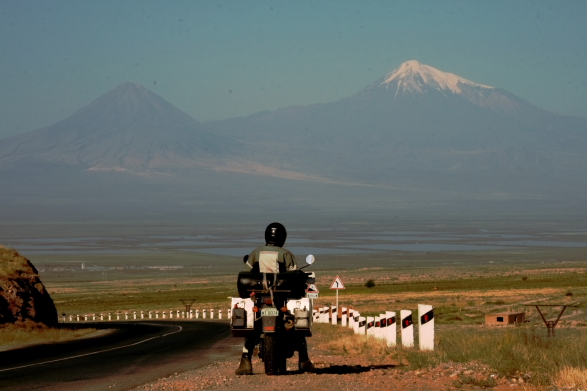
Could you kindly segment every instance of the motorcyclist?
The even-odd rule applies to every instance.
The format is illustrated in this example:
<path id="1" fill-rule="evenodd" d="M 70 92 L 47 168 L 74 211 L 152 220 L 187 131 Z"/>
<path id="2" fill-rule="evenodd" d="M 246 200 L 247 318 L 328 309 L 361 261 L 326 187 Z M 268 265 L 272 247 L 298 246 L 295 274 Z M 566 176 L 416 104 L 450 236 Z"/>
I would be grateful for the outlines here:
<path id="1" fill-rule="evenodd" d="M 245 271 L 251 272 L 272 273 L 280 273 L 297 270 L 297 264 L 294 256 L 289 250 L 282 248 L 287 237 L 287 233 L 285 227 L 279 223 L 275 222 L 268 225 L 265 231 L 265 245 L 254 250 L 247 256 L 245 256 Z M 254 349 L 260 336 L 260 329 L 259 332 L 253 333 L 245 338 L 242 357 L 239 367 L 235 370 L 236 375 L 253 375 L 251 359 Z M 304 336 L 299 335 L 296 342 L 299 359 L 299 369 L 303 372 L 312 372 L 314 367 L 308 355 L 306 340 Z"/>

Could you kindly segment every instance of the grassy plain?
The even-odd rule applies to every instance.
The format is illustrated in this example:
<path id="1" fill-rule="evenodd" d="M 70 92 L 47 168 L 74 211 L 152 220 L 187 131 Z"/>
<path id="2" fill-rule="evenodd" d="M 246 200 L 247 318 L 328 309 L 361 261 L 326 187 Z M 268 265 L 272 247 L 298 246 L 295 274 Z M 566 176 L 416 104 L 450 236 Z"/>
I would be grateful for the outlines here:
<path id="1" fill-rule="evenodd" d="M 540 320 L 534 308 L 524 305 L 536 303 L 562 303 L 583 302 L 587 301 L 587 264 L 581 260 L 582 249 L 542 249 L 533 251 L 506 252 L 502 251 L 476 253 L 382 254 L 373 259 L 372 255 L 319 256 L 316 265 L 307 269 L 316 270 L 320 298 L 315 301 L 316 306 L 334 305 L 334 291 L 329 288 L 336 275 L 340 276 L 347 289 L 339 291 L 339 301 L 341 305 L 353 306 L 364 314 L 377 314 L 384 310 L 416 309 L 418 303 L 434 304 L 437 322 L 441 324 L 483 324 L 485 312 L 513 310 L 527 311 L 532 321 Z M 199 263 L 190 255 L 188 268 L 174 270 L 132 269 L 80 273 L 46 272 L 42 277 L 57 306 L 59 313 L 74 314 L 126 311 L 182 310 L 181 299 L 196 299 L 192 308 L 226 308 L 229 302 L 227 297 L 236 295 L 236 274 L 243 264 L 233 257 L 198 255 L 202 257 Z M 560 325 L 587 325 L 587 315 L 583 308 L 571 308 L 566 311 Z M 178 264 L 189 259 L 184 253 L 166 255 L 166 263 Z M 107 256 L 93 255 L 86 264 L 98 263 L 105 264 Z M 134 256 L 117 257 L 117 262 L 128 264 L 139 260 Z M 161 264 L 161 259 L 141 256 L 141 263 Z M 365 288 L 365 282 L 370 279 L 374 280 L 375 288 Z M 556 309 L 546 309 L 552 317 Z"/>

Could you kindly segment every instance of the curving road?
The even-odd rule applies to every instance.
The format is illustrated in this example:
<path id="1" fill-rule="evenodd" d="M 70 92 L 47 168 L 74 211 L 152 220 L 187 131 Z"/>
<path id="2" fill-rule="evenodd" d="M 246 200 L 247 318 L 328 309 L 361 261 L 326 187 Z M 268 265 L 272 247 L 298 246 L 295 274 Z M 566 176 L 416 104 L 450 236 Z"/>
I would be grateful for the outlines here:
<path id="1" fill-rule="evenodd" d="M 214 321 L 151 321 L 143 322 L 90 323 L 84 326 L 102 329 L 114 329 L 114 332 L 105 332 L 102 337 L 84 339 L 63 343 L 40 345 L 14 350 L 0 352 L 0 390 L 124 390 L 176 373 L 203 366 L 217 359 L 234 359 L 237 363 L 241 340 L 231 337 L 228 322 Z"/>

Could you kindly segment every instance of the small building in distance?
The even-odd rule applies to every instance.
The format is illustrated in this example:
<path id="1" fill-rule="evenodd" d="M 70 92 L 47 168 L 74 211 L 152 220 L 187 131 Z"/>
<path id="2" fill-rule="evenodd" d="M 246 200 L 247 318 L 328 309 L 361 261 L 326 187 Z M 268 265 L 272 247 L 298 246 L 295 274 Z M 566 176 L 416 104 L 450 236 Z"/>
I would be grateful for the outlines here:
<path id="1" fill-rule="evenodd" d="M 487 325 L 512 325 L 521 324 L 525 322 L 525 312 L 502 312 L 500 313 L 494 313 L 486 314 L 485 319 Z"/>

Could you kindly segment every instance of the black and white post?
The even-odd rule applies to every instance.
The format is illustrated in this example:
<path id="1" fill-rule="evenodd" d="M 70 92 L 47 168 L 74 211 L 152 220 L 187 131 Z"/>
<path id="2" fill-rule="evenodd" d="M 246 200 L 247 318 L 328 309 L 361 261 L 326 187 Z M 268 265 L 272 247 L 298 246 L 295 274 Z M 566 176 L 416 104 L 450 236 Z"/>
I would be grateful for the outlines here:
<path id="1" fill-rule="evenodd" d="M 401 333 L 402 345 L 405 347 L 414 347 L 414 329 L 412 315 L 412 311 L 408 310 L 400 310 L 401 322 Z"/>
<path id="2" fill-rule="evenodd" d="M 429 305 L 419 304 L 418 306 L 419 338 L 419 346 L 420 350 L 434 350 L 434 323 L 435 325 L 433 306 Z"/>

